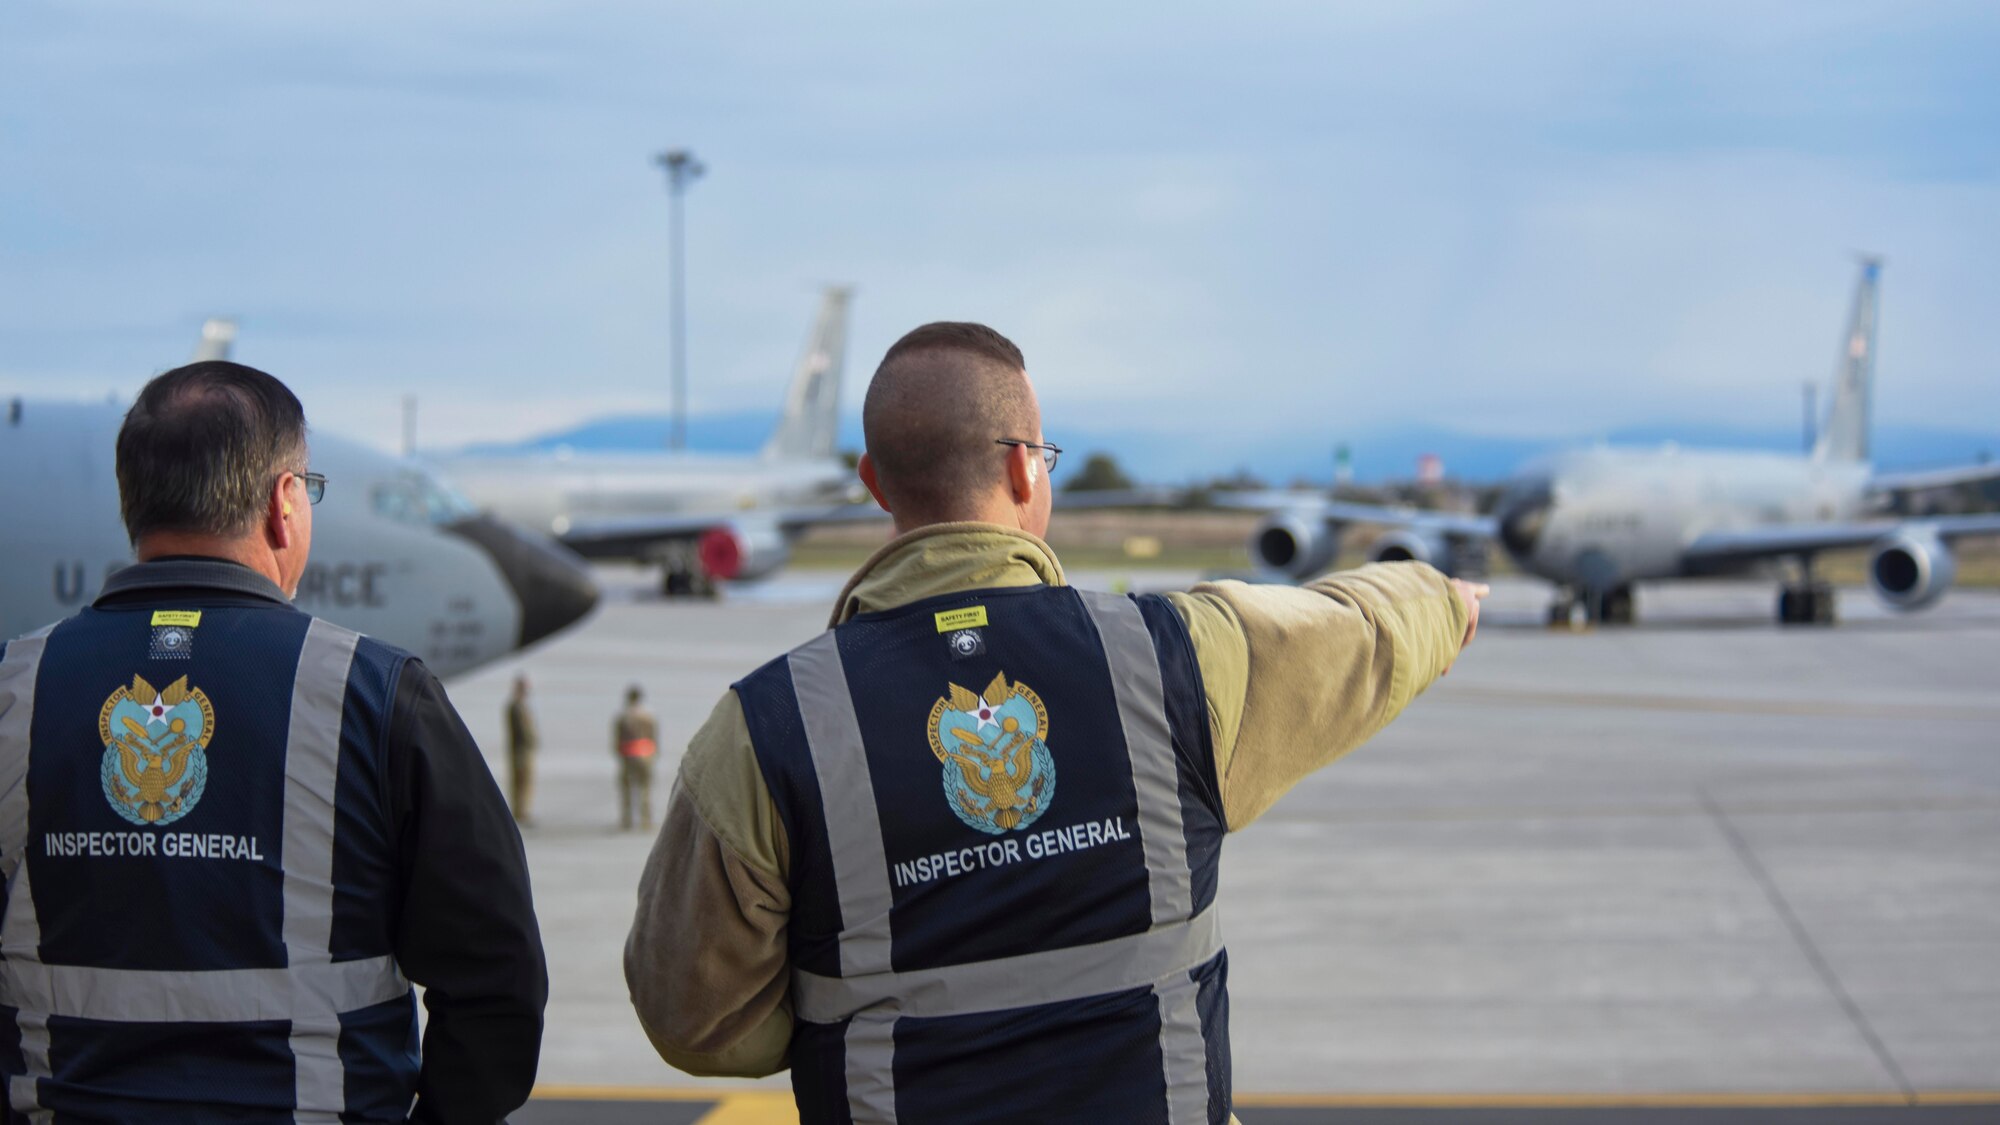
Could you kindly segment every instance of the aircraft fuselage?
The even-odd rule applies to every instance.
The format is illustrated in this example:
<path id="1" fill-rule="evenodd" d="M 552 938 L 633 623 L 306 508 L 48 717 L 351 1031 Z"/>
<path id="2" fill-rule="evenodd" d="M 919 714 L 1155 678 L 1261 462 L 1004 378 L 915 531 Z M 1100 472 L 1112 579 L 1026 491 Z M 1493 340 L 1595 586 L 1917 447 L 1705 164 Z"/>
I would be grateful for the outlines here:
<path id="1" fill-rule="evenodd" d="M 326 499 L 314 508 L 313 552 L 294 601 L 301 609 L 409 650 L 444 676 L 493 661 L 577 619 L 596 602 L 596 591 L 579 559 L 479 515 L 415 466 L 328 434 L 310 438 L 310 463 L 329 478 Z M 0 423 L 0 528 L 5 528 L 5 550 L 0 552 L 0 638 L 12 637 L 73 614 L 95 598 L 107 575 L 133 562 L 121 516 L 113 446 L 124 412 L 121 406 L 31 402 Z"/>
<path id="2" fill-rule="evenodd" d="M 552 453 L 529 456 L 458 456 L 437 462 L 455 486 L 476 504 L 522 526 L 561 536 L 575 526 L 596 520 L 649 516 L 715 516 L 721 519 L 763 511 L 849 501 L 857 485 L 852 470 L 833 459 L 777 459 L 661 453 Z"/>
<path id="3" fill-rule="evenodd" d="M 1705 532 L 1847 520 L 1867 514 L 1869 468 L 1861 462 L 1821 462 L 1808 457 L 1765 453 L 1683 450 L 1671 447 L 1644 450 L 1601 448 L 1568 452 L 1531 464 L 1511 478 L 1496 509 L 1502 545 L 1521 569 L 1560 584 L 1605 590 L 1635 581 L 1713 572 L 1690 568 L 1683 555 L 1687 546 Z"/>

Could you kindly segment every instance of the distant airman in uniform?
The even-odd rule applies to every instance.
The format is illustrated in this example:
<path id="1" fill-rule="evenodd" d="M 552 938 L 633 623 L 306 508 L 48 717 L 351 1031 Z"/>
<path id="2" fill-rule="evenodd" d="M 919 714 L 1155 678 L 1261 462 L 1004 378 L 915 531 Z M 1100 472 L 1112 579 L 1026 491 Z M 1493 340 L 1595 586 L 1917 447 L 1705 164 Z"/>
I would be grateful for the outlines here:
<path id="1" fill-rule="evenodd" d="M 643 691 L 637 684 L 627 689 L 625 705 L 613 721 L 613 750 L 619 764 L 619 812 L 621 829 L 630 831 L 636 821 L 640 827 L 650 830 L 653 824 L 650 797 L 654 763 L 657 753 L 657 723 L 652 713 L 642 705 Z"/>
<path id="2" fill-rule="evenodd" d="M 516 822 L 527 827 L 531 822 L 531 804 L 534 786 L 534 756 L 539 746 L 538 731 L 533 710 L 528 702 L 529 684 L 526 675 L 516 676 L 505 714 L 509 760 L 510 800 Z"/>

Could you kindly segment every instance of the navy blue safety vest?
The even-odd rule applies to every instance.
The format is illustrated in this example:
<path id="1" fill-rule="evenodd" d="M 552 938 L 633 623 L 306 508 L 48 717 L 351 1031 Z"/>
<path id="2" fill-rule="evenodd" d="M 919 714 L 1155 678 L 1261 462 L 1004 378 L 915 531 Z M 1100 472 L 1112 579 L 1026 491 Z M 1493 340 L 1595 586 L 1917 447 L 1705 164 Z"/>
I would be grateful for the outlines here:
<path id="1" fill-rule="evenodd" d="M 404 1122 L 420 1070 L 414 998 L 392 955 L 396 843 L 384 801 L 386 728 L 405 653 L 276 603 L 221 592 L 210 605 L 103 605 L 5 646 L 0 656 L 0 870 L 7 884 L 0 943 L 0 1072 L 7 1079 L 8 1121 L 81 1120 L 124 1123 Z M 151 564 L 210 571 L 224 563 Z"/>
<path id="2" fill-rule="evenodd" d="M 1042 586 L 962 592 L 852 619 L 736 683 L 761 770 L 789 836 L 792 907 L 788 930 L 796 1021 L 790 1062 L 802 1123 L 1120 1122 L 1189 1125 L 1230 1119 L 1225 955 L 1212 906 L 1224 824 L 1199 670 L 1183 622 L 1163 597 L 1133 598 Z"/>

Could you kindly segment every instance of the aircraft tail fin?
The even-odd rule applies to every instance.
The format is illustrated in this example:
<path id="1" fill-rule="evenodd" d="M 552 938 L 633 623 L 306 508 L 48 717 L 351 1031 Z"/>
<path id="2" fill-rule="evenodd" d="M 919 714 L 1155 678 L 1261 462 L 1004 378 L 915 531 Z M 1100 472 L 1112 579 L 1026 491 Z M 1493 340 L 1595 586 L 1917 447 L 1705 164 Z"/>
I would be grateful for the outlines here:
<path id="1" fill-rule="evenodd" d="M 192 358 L 193 362 L 217 360 L 228 360 L 238 327 L 234 321 L 226 318 L 209 318 L 202 326 L 200 338 Z"/>
<path id="2" fill-rule="evenodd" d="M 787 394 L 783 415 L 762 450 L 764 457 L 775 459 L 825 459 L 834 456 L 837 441 L 838 415 L 847 330 L 847 307 L 853 290 L 848 286 L 827 286 L 824 291 L 817 317 Z"/>
<path id="3" fill-rule="evenodd" d="M 1864 256 L 1836 372 L 1832 403 L 1814 450 L 1814 459 L 1841 462 L 1867 462 L 1869 455 L 1872 386 L 1875 366 L 1880 257 Z"/>

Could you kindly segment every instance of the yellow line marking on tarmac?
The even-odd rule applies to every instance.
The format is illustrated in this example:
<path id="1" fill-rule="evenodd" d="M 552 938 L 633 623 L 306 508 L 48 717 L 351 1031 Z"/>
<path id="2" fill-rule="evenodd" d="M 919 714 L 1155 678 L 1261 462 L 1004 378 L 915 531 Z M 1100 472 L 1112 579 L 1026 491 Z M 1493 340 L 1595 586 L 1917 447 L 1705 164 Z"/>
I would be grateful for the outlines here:
<path id="1" fill-rule="evenodd" d="M 2000 708 L 1966 706 L 1892 703 L 1856 703 L 1833 700 L 1791 700 L 1741 699 L 1620 693 L 1593 693 L 1483 687 L 1465 687 L 1438 691 L 1437 699 L 1502 703 L 1729 714 L 1874 719 L 2000 721 Z"/>
<path id="2" fill-rule="evenodd" d="M 1816 1108 L 1924 1105 L 2000 1105 L 2000 1090 L 1919 1091 L 1910 1099 L 1898 1093 L 1863 1091 L 1795 1092 L 1591 1093 L 1238 1093 L 1233 1102 L 1243 1108 L 1728 1108 Z M 535 1088 L 534 1098 L 557 1100 L 651 1102 L 711 1102 L 716 1104 L 696 1125 L 791 1125 L 797 1121 L 791 1091 L 734 1087 L 682 1088 L 550 1085 Z"/>
<path id="3" fill-rule="evenodd" d="M 1767 1108 L 1819 1108 L 1857 1106 L 1883 1106 L 1973 1104 L 2000 1104 L 2000 1091 L 1943 1091 L 1917 1094 L 1914 1100 L 1896 1092 L 1752 1093 L 1487 1093 L 1447 1094 L 1239 1094 L 1233 1099 L 1236 1106 L 1252 1108 Z"/>
<path id="4" fill-rule="evenodd" d="M 797 1125 L 799 1119 L 791 1092 L 759 1092 L 729 1095 L 707 1114 L 697 1120 L 696 1125 Z"/>

